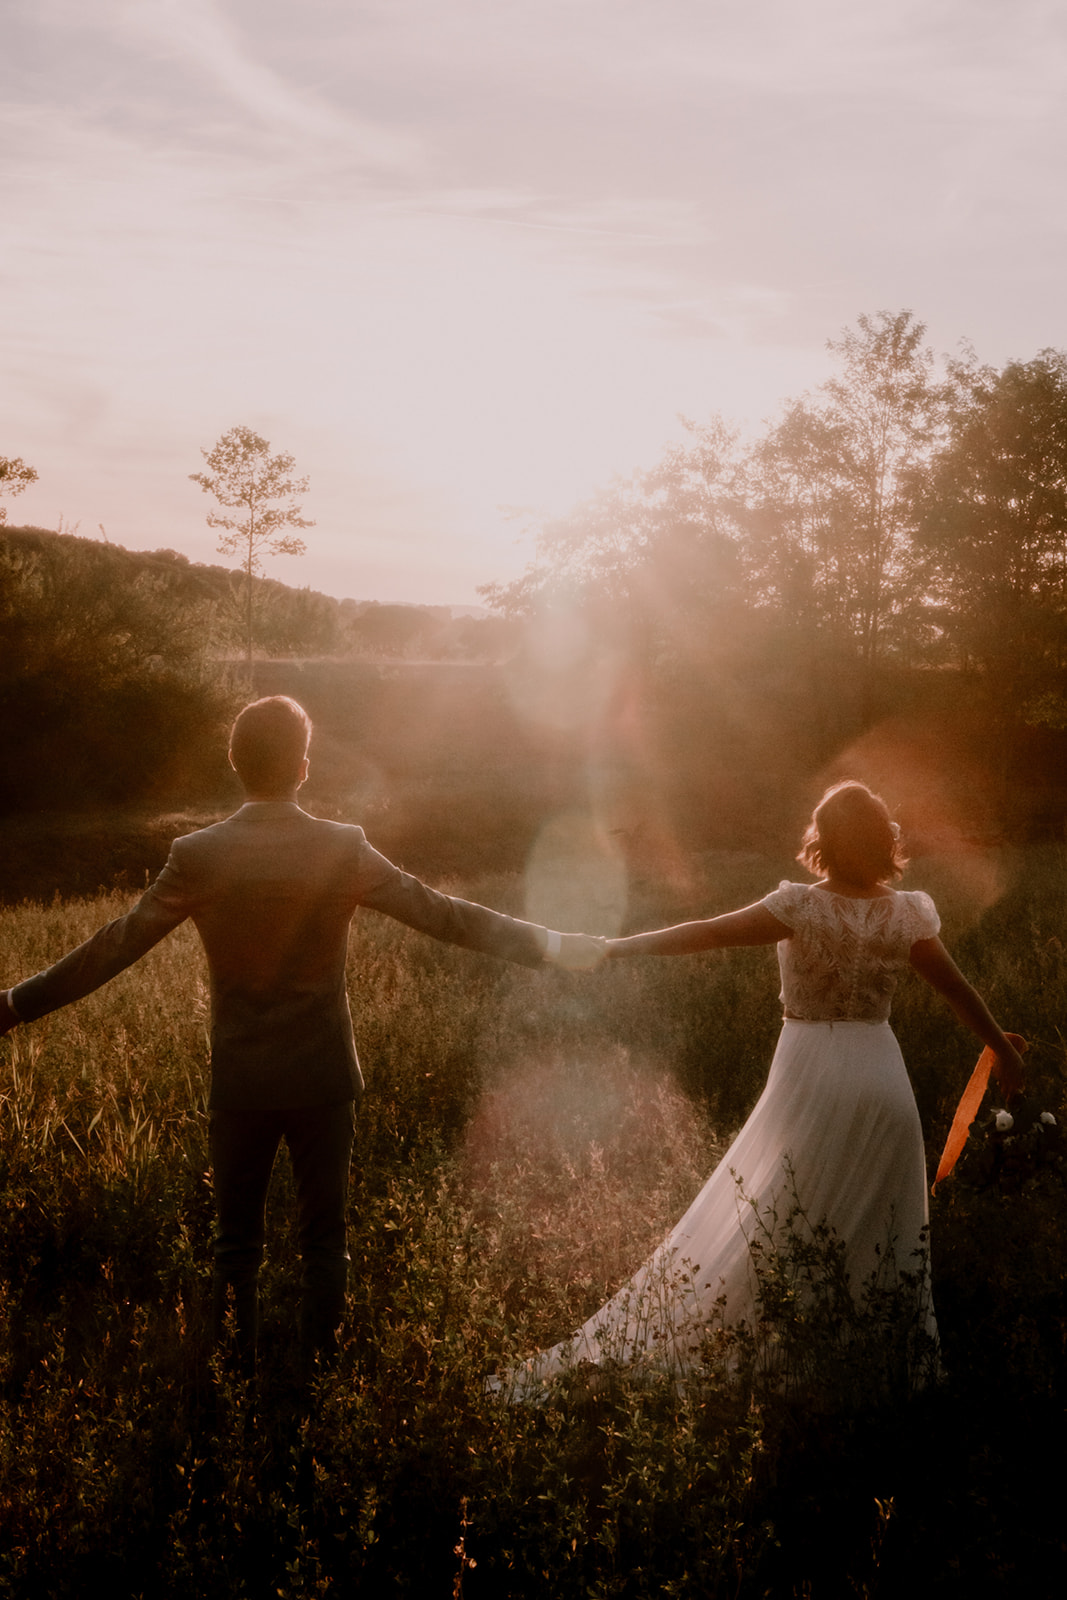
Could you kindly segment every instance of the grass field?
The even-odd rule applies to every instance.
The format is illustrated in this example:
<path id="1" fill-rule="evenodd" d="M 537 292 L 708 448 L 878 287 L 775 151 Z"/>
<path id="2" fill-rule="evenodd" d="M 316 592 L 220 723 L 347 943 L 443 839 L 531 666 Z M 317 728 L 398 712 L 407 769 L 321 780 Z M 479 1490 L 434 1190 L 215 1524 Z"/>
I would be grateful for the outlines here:
<path id="1" fill-rule="evenodd" d="M 932 1258 L 946 1377 L 936 1389 L 867 1392 L 854 1378 L 804 1399 L 714 1377 L 685 1391 L 618 1380 L 537 1411 L 501 1406 L 483 1397 L 484 1374 L 571 1331 L 641 1260 L 686 1205 L 760 1091 L 777 1029 L 773 951 L 629 964 L 582 976 L 526 972 L 439 946 L 368 914 L 353 935 L 350 977 L 358 1044 L 368 1082 L 351 1195 L 352 1285 L 340 1363 L 303 1393 L 295 1381 L 296 1267 L 284 1162 L 275 1173 L 260 1380 L 256 1394 L 212 1365 L 204 1335 L 212 1222 L 206 1139 L 206 988 L 196 937 L 185 927 L 104 991 L 0 1043 L 0 1595 L 231 1596 L 860 1596 L 1057 1594 L 1067 1569 L 1058 1460 L 1064 1427 L 1067 1233 L 1062 1145 L 1057 1127 L 1003 1141 L 980 1129 L 959 1172 L 932 1200 Z M 1033 1039 L 1031 1108 L 1063 1117 L 1067 853 L 1049 850 L 921 863 L 907 881 L 935 892 L 949 944 L 1005 1023 Z M 896 1019 L 933 1159 L 976 1049 L 918 983 L 905 984 Z M 0 981 L 27 976 L 129 903 L 105 897 L 7 910 L 0 920 Z M 630 912 L 634 927 L 755 899 L 789 871 L 788 863 L 718 855 L 701 862 L 690 906 L 639 888 Z M 517 881 L 496 879 L 451 887 L 503 909 L 521 910 Z M 821 1329 L 798 1320 L 789 1335 L 817 1352 Z"/>

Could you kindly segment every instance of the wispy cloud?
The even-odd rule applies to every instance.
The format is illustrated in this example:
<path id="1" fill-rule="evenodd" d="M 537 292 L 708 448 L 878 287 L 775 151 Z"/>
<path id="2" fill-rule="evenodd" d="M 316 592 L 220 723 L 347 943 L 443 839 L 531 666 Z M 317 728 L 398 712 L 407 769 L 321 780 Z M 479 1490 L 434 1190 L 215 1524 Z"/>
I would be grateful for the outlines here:
<path id="1" fill-rule="evenodd" d="M 52 63 L 59 79 L 74 78 L 79 102 L 105 116 L 119 112 L 128 127 L 165 136 L 180 129 L 216 139 L 235 126 L 224 121 L 227 112 L 244 117 L 264 136 L 278 143 L 293 141 L 346 157 L 371 169 L 401 170 L 418 160 L 418 137 L 350 107 L 340 107 L 270 62 L 260 45 L 269 34 L 253 10 L 241 27 L 239 9 L 213 0 L 91 0 L 88 5 L 65 0 L 42 0 L 41 21 L 51 27 Z M 130 82 L 131 67 L 141 81 Z"/>
<path id="2" fill-rule="evenodd" d="M 989 360 L 1067 341 L 1065 226 L 1056 203 L 1067 120 L 1067 19 L 1060 0 L 804 0 L 723 0 L 92 0 L 9 0 L 0 70 L 0 208 L 5 230 L 0 328 L 9 380 L 0 398 L 0 451 L 25 455 L 42 475 L 19 507 L 54 524 L 57 509 L 90 525 L 153 527 L 161 544 L 193 539 L 204 509 L 184 479 L 199 444 L 241 419 L 294 450 L 314 481 L 318 530 L 309 559 L 342 560 L 349 529 L 410 561 L 421 526 L 467 593 L 511 545 L 491 511 L 502 500 L 554 504 L 655 456 L 679 412 L 761 415 L 821 373 L 824 340 L 863 309 L 912 305 L 944 348 L 966 333 Z"/>

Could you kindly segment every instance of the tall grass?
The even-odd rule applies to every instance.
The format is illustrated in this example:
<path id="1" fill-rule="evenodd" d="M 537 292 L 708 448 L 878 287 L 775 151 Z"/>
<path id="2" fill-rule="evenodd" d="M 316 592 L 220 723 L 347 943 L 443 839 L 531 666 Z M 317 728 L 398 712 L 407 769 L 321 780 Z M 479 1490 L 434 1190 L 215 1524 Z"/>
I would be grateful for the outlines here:
<path id="1" fill-rule="evenodd" d="M 973 1160 L 932 1202 L 933 1271 L 947 1375 L 942 1385 L 890 1397 L 842 1358 L 840 1300 L 828 1325 L 793 1320 L 798 1362 L 838 1351 L 827 1382 L 804 1395 L 710 1378 L 679 1393 L 665 1382 L 576 1387 L 540 1411 L 487 1400 L 484 1374 L 570 1332 L 633 1270 L 680 1214 L 761 1090 L 776 1032 L 776 974 L 768 951 L 614 966 L 587 976 L 525 972 L 441 947 L 369 915 L 354 934 L 350 973 L 357 1037 L 368 1083 L 351 1192 L 352 1289 L 339 1365 L 301 1390 L 294 1347 L 297 1271 L 287 1164 L 272 1181 L 261 1376 L 255 1393 L 214 1365 L 204 1333 L 212 1213 L 206 1139 L 206 986 L 195 936 L 183 928 L 103 992 L 6 1040 L 0 1059 L 0 1594 L 63 1596 L 106 1584 L 114 1595 L 864 1595 L 1047 1592 L 1047 1572 L 1064 1558 L 1057 1481 L 1041 1463 L 1061 1448 L 1067 1253 L 1062 1162 L 1052 1161 L 1007 1186 Z M 1052 849 L 984 864 L 928 863 L 950 941 L 1011 1026 L 1033 1036 L 1033 1096 L 1061 1120 L 1067 983 L 1062 947 L 1065 853 Z M 933 1154 L 976 1051 L 918 984 L 905 982 L 897 1015 Z M 24 977 L 126 905 L 106 898 L 10 910 L 0 921 L 0 976 Z M 789 869 L 715 856 L 685 903 L 638 889 L 634 917 L 642 925 L 755 899 Z M 473 897 L 506 906 L 516 886 L 500 880 L 464 886 Z"/>

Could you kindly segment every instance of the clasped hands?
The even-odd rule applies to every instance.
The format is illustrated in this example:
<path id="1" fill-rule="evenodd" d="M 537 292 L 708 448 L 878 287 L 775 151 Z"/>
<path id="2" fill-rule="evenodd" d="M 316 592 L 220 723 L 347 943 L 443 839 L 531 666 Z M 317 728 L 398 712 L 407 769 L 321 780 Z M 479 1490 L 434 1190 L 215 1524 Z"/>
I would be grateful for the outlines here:
<path id="1" fill-rule="evenodd" d="M 605 938 L 581 933 L 550 933 L 545 958 L 546 963 L 568 971 L 583 971 L 594 970 L 607 956 L 607 942 Z"/>

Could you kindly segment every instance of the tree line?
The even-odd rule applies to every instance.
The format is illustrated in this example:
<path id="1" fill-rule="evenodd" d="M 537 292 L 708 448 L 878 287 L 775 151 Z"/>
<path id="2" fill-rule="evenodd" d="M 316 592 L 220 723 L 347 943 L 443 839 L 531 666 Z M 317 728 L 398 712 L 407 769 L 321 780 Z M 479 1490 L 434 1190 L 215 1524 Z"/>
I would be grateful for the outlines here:
<path id="1" fill-rule="evenodd" d="M 771 623 L 792 637 L 801 656 L 815 646 L 868 673 L 890 666 L 951 667 L 980 675 L 1004 705 L 1023 706 L 1034 721 L 1067 725 L 1063 675 L 1067 662 L 1067 353 L 1050 349 L 996 371 L 968 353 L 937 371 L 921 322 L 905 311 L 864 317 L 829 345 L 839 369 L 818 391 L 789 403 L 761 437 L 743 446 L 722 421 L 686 425 L 689 437 L 650 470 L 638 473 L 539 531 L 539 560 L 515 584 L 486 586 L 481 592 L 502 613 L 529 618 L 548 605 L 579 602 L 650 663 L 684 659 L 693 642 L 730 628 Z"/>
<path id="2" fill-rule="evenodd" d="M 801 787 L 885 718 L 912 717 L 951 731 L 970 763 L 991 775 L 1008 825 L 1062 827 L 1067 791 L 1067 353 L 1051 350 L 993 369 L 969 351 L 938 363 L 912 312 L 865 315 L 829 343 L 835 367 L 823 386 L 787 404 L 756 438 L 742 439 L 722 419 L 686 424 L 686 438 L 655 463 L 537 530 L 537 560 L 520 579 L 481 590 L 495 617 L 453 617 L 447 609 L 337 600 L 262 577 L 260 553 L 297 553 L 303 480 L 247 428 L 223 436 L 194 478 L 224 509 L 210 518 L 243 571 L 196 565 L 170 550 L 139 556 L 104 543 L 6 526 L 0 534 L 0 695 L 10 736 L 0 784 L 0 809 L 52 803 L 75 794 L 88 804 L 169 794 L 192 768 L 208 783 L 219 726 L 248 686 L 234 666 L 240 656 L 369 657 L 506 662 L 513 703 L 553 730 L 555 765 L 590 761 L 635 788 L 651 776 L 671 817 L 719 814 L 723 835 L 742 836 L 754 810 L 776 827 L 775 796 Z M 18 493 L 35 475 L 22 461 L 0 459 L 2 491 Z"/>
<path id="3" fill-rule="evenodd" d="M 225 766 L 219 755 L 227 722 L 248 695 L 247 644 L 249 571 L 193 563 L 174 550 L 135 552 L 73 533 L 5 525 L 0 528 L 0 708 L 5 730 L 5 752 L 0 767 L 0 814 L 34 809 L 146 804 L 216 795 L 228 787 Z M 453 615 L 449 609 L 339 599 L 252 573 L 255 651 L 261 657 L 400 661 L 417 656 L 463 661 L 482 660 L 506 647 L 507 626 L 496 619 Z"/>
<path id="4" fill-rule="evenodd" d="M 783 702 L 783 731 L 799 720 L 812 737 L 815 760 L 918 693 L 963 707 L 989 737 L 989 760 L 1009 774 L 1026 743 L 1067 730 L 1067 353 L 1050 349 L 998 369 L 979 363 L 972 350 L 939 364 L 925 341 L 925 326 L 909 311 L 865 315 L 829 344 L 835 371 L 820 388 L 788 403 L 758 437 L 744 441 L 721 420 L 686 424 L 687 437 L 650 469 L 616 482 L 568 515 L 538 527 L 536 562 L 515 582 L 480 591 L 497 612 L 534 628 L 550 616 L 578 615 L 596 650 L 614 653 L 644 696 L 689 696 L 712 703 L 727 681 Z"/>

